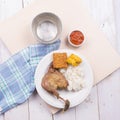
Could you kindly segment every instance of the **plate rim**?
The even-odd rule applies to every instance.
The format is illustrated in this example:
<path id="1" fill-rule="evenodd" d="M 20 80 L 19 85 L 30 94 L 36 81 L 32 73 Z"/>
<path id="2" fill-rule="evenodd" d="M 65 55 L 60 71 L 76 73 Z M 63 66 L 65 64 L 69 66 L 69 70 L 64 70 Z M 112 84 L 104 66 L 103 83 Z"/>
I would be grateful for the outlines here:
<path id="1" fill-rule="evenodd" d="M 83 57 L 86 62 L 89 68 L 91 77 L 92 81 L 91 79 L 91 84 L 87 93 L 86 92 L 86 96 L 85 96 L 80 100 L 73 105 L 70 105 L 70 108 L 78 105 L 82 103 L 87 97 L 89 95 L 92 88 L 93 87 L 94 77 L 92 68 L 89 62 L 83 55 L 76 51 L 68 49 L 58 49 L 60 50 L 56 50 L 49 53 L 42 58 L 38 64 L 36 68 L 34 77 L 35 87 L 39 96 L 48 104 L 54 107 L 58 108 L 62 108 L 64 107 L 60 105 L 56 105 L 51 103 L 44 99 L 44 98 L 40 93 L 37 87 L 37 78 L 36 80 L 37 76 L 37 72 L 42 61 L 43 63 L 44 59 L 47 59 L 45 58 L 56 52 L 67 52 L 65 53 L 69 52 L 73 53 L 82 57 L 82 59 Z"/>

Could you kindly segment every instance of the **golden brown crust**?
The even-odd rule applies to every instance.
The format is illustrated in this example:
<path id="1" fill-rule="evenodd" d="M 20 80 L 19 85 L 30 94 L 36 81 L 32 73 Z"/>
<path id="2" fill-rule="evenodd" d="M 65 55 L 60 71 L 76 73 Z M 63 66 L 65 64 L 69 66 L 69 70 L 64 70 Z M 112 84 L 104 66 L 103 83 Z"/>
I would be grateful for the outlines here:
<path id="1" fill-rule="evenodd" d="M 67 60 L 67 54 L 65 53 L 53 53 L 53 68 L 67 68 L 68 64 L 67 66 L 66 58 Z"/>

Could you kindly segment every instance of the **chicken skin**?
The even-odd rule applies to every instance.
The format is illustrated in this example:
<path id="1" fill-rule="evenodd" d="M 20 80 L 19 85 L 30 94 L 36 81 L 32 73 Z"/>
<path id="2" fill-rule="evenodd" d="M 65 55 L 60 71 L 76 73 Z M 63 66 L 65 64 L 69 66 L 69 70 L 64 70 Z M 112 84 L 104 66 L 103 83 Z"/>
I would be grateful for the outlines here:
<path id="1" fill-rule="evenodd" d="M 65 111 L 69 108 L 70 102 L 67 100 L 65 100 L 61 97 L 60 96 L 57 90 L 60 89 L 67 89 L 68 83 L 68 82 L 64 76 L 61 74 L 63 73 L 61 73 L 56 69 L 53 68 L 52 64 L 51 64 L 48 71 L 45 75 L 42 80 L 42 83 L 41 84 L 44 89 L 50 93 L 57 97 L 57 99 L 62 99 L 60 100 L 64 101 L 65 105 L 64 110 Z"/>

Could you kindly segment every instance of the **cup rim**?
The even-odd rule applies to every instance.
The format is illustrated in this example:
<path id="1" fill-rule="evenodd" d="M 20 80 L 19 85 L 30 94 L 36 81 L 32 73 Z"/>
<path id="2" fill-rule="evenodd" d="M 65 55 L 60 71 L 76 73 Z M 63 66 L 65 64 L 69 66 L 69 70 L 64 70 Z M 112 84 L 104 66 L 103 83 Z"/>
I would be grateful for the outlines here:
<path id="1" fill-rule="evenodd" d="M 83 36 L 85 34 L 83 34 L 82 30 L 76 29 L 71 31 L 70 31 L 67 36 L 69 44 L 74 47 L 80 47 L 84 44 L 86 40 L 85 39 L 85 35 L 84 38 L 84 39 L 82 43 L 78 45 L 73 44 L 70 40 L 70 34 L 74 31 L 78 31 L 82 32 Z"/>
<path id="2" fill-rule="evenodd" d="M 58 40 L 62 32 L 62 22 L 61 19 L 58 17 L 58 15 L 56 15 L 55 13 L 52 13 L 52 12 L 43 12 L 36 15 L 32 20 L 32 23 L 31 23 L 32 34 L 33 34 L 33 36 L 37 41 L 43 44 L 50 44 Z M 44 15 L 44 14 L 48 14 L 49 16 L 52 16 L 54 18 L 57 19 L 58 22 L 58 25 L 55 26 L 57 27 L 57 31 L 59 26 L 59 32 L 57 32 L 56 36 L 53 39 L 46 41 L 40 38 L 37 34 L 35 28 L 34 29 L 35 21 L 36 19 L 38 19 L 38 17 Z M 55 23 L 48 19 L 46 20 L 45 21 L 49 21 L 52 22 L 54 24 Z M 44 21 L 44 20 L 43 21 Z"/>

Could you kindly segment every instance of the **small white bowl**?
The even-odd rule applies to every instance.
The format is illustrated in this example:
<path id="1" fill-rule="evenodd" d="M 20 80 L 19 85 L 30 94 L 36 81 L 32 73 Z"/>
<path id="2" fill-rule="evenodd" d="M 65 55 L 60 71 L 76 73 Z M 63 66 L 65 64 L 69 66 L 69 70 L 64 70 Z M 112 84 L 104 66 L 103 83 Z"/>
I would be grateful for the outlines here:
<path id="1" fill-rule="evenodd" d="M 83 45 L 85 42 L 85 35 L 84 38 L 84 39 L 82 43 L 78 45 L 75 45 L 75 44 L 71 42 L 70 38 L 70 34 L 75 31 L 79 31 L 82 32 L 79 30 L 75 30 L 71 31 L 68 35 L 68 42 L 71 46 L 75 47 L 79 47 Z M 83 32 L 81 33 L 84 35 Z"/>

